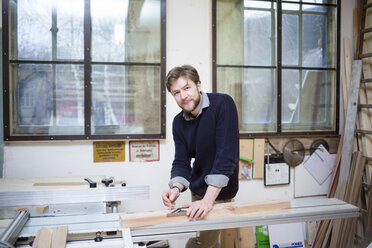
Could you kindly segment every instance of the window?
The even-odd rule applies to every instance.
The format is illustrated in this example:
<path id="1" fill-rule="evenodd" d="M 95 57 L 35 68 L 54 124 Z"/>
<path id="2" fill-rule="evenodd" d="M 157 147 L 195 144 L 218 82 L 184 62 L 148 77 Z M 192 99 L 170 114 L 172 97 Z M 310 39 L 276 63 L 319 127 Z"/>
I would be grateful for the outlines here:
<path id="1" fill-rule="evenodd" d="M 4 99 L 6 103 L 4 111 L 5 140 L 98 139 L 159 138 L 165 138 L 165 87 L 163 83 L 165 75 L 165 0 L 67 0 L 63 1 L 51 0 L 3 0 L 3 23 Z"/>
<path id="2" fill-rule="evenodd" d="M 337 134 L 338 110 L 339 100 L 338 71 L 339 65 L 338 38 L 339 3 L 334 0 L 298 0 L 278 1 L 228 0 L 214 0 L 213 5 L 214 21 L 213 72 L 214 91 L 230 94 L 235 100 L 239 114 L 241 136 L 316 134 Z"/>

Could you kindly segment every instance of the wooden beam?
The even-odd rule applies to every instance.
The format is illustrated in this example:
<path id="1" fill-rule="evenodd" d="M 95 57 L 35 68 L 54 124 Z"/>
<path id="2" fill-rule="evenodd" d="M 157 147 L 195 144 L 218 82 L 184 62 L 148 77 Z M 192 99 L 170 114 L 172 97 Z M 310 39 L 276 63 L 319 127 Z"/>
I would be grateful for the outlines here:
<path id="1" fill-rule="evenodd" d="M 239 235 L 240 243 L 239 241 L 240 248 L 248 248 L 255 247 L 255 243 L 253 229 L 252 227 L 245 227 L 239 229 Z"/>
<path id="2" fill-rule="evenodd" d="M 66 246 L 68 231 L 68 227 L 66 226 L 63 226 L 53 229 L 53 232 L 51 244 L 51 248 L 65 248 Z"/>
<path id="3" fill-rule="evenodd" d="M 344 59 L 345 69 L 346 87 L 346 92 L 349 92 L 349 90 L 351 79 L 352 64 L 351 59 L 351 51 L 350 40 L 348 37 L 344 37 L 346 38 L 343 38 L 343 42 L 344 46 L 343 45 L 344 51 Z M 348 101 L 348 99 L 344 99 L 346 104 Z"/>
<path id="4" fill-rule="evenodd" d="M 49 211 L 49 205 L 40 205 L 42 206 L 37 206 L 36 209 L 36 213 L 45 213 Z"/>
<path id="5" fill-rule="evenodd" d="M 358 53 L 357 47 L 358 47 L 357 40 L 358 42 L 358 13 L 357 8 L 354 8 L 353 11 L 353 29 L 354 51 L 354 58 L 357 59 Z"/>
<path id="6" fill-rule="evenodd" d="M 258 179 L 263 179 L 264 177 L 264 170 L 265 150 L 265 139 L 255 139 L 254 142 L 254 173 L 253 178 Z"/>
<path id="7" fill-rule="evenodd" d="M 238 239 L 237 240 L 238 234 L 238 229 L 233 228 L 231 229 L 226 229 L 221 231 L 221 248 L 227 248 L 236 247 L 238 244 L 237 245 Z"/>
<path id="8" fill-rule="evenodd" d="M 350 170 L 351 157 L 352 153 L 352 145 L 354 140 L 355 122 L 356 122 L 357 106 L 359 95 L 360 82 L 362 67 L 362 61 L 358 60 L 354 60 L 352 66 L 352 85 L 350 85 L 350 91 L 349 95 L 347 112 L 346 121 L 344 129 L 345 129 L 343 144 L 342 151 L 342 158 L 339 169 L 339 173 L 338 188 L 340 188 L 343 181 L 348 179 L 349 174 Z"/>
<path id="9" fill-rule="evenodd" d="M 256 213 L 280 209 L 285 209 L 290 208 L 290 201 L 286 201 L 272 200 L 274 201 L 255 202 L 243 203 L 239 202 L 225 203 L 215 204 L 213 209 L 208 213 L 205 219 L 209 219 L 225 217 L 231 217 L 245 215 L 251 213 Z M 123 228 L 128 228 L 154 225 L 159 224 L 178 222 L 187 222 L 188 220 L 187 216 L 177 216 L 169 217 L 165 216 L 171 211 L 167 209 L 163 210 L 142 212 L 128 213 L 124 213 L 120 214 L 120 223 Z"/>
<path id="10" fill-rule="evenodd" d="M 51 248 L 52 234 L 53 233 L 52 229 L 51 229 L 43 227 L 37 232 L 37 234 L 33 243 L 32 248 Z"/>

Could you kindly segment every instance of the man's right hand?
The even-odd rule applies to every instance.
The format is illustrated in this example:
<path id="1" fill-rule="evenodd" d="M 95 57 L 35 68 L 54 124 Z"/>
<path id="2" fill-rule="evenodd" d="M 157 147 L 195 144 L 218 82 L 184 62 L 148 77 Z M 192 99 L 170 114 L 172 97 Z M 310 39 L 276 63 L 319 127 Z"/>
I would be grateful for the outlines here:
<path id="1" fill-rule="evenodd" d="M 180 195 L 180 193 L 178 189 L 176 188 L 169 188 L 163 192 L 162 196 L 163 204 L 168 207 L 175 207 L 175 202 Z"/>

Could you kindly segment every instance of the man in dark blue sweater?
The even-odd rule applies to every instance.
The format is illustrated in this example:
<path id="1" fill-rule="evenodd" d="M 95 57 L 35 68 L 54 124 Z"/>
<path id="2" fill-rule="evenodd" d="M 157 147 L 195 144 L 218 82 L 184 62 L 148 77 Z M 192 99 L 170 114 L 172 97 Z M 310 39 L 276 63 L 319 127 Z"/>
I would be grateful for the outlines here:
<path id="1" fill-rule="evenodd" d="M 238 191 L 238 183 L 239 137 L 237 109 L 232 98 L 225 94 L 201 92 L 198 72 L 191 66 L 186 65 L 179 67 L 175 67 L 168 73 L 166 81 L 168 91 L 171 93 L 182 110 L 173 120 L 173 135 L 175 146 L 175 157 L 173 161 L 169 186 L 162 195 L 164 206 L 173 207 L 180 193 L 190 188 L 192 195 L 192 202 L 183 206 L 188 208 L 186 214 L 190 220 L 196 220 L 204 218 L 216 202 L 226 202 L 231 201 Z M 201 232 L 199 240 L 202 246 L 196 247 L 214 247 L 218 241 L 218 231 Z M 190 240 L 186 247 L 191 247 L 195 245 Z M 194 157 L 193 165 L 189 164 Z"/>

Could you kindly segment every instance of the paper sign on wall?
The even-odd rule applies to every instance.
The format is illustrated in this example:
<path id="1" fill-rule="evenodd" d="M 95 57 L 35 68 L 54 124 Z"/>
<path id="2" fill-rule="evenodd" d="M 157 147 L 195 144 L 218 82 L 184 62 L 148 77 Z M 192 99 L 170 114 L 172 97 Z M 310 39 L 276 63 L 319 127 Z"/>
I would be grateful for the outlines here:
<path id="1" fill-rule="evenodd" d="M 130 161 L 133 162 L 144 162 L 155 161 L 159 161 L 159 141 L 130 141 L 129 144 Z"/>
<path id="2" fill-rule="evenodd" d="M 125 161 L 125 142 L 123 141 L 109 141 L 105 142 L 93 142 L 93 146 L 94 162 L 116 162 Z"/>

